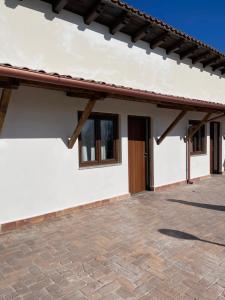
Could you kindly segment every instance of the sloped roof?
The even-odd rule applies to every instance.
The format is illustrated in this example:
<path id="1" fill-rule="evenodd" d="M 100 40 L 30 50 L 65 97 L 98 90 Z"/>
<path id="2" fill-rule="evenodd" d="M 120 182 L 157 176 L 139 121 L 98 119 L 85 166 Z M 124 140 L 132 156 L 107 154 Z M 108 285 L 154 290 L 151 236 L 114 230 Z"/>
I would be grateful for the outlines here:
<path id="1" fill-rule="evenodd" d="M 160 47 L 166 50 L 166 53 L 169 54 L 173 52 L 179 55 L 181 60 L 185 58 L 190 58 L 193 64 L 201 63 L 204 68 L 210 66 L 213 71 L 219 70 L 223 76 L 225 73 L 225 54 L 183 32 L 180 31 L 160 20 L 137 9 L 119 0 L 42 0 L 51 4 L 53 11 L 58 13 L 58 18 L 62 9 L 70 11 L 83 17 L 84 21 L 87 25 L 94 21 L 99 23 L 108 27 L 111 34 L 114 34 L 119 31 L 128 35 L 131 36 L 131 40 L 135 43 L 139 40 L 142 40 L 148 43 L 153 50 L 156 47 Z"/>

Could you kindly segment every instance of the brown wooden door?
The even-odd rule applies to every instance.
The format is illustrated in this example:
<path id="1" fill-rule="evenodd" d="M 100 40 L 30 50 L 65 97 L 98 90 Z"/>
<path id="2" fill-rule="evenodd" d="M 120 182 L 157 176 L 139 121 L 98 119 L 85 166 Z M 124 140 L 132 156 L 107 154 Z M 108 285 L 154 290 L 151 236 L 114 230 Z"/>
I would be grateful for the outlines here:
<path id="1" fill-rule="evenodd" d="M 147 180 L 146 179 L 147 170 L 148 162 L 147 164 L 148 154 L 148 143 L 146 142 L 148 139 L 148 118 L 140 117 L 128 116 L 128 153 L 129 175 L 129 189 L 130 193 L 137 193 L 146 190 L 146 184 Z"/>
<path id="2" fill-rule="evenodd" d="M 210 125 L 210 168 L 211 174 L 217 174 L 221 173 L 222 169 L 221 163 L 222 163 L 221 155 L 222 153 L 221 144 L 220 127 L 220 123 L 218 122 L 211 122 Z"/>

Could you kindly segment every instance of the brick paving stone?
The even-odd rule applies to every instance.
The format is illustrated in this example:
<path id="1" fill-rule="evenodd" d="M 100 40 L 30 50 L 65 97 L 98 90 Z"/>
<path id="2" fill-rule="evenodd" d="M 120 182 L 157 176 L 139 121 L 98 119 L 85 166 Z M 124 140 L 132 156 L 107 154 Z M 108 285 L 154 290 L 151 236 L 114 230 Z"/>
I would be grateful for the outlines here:
<path id="1" fill-rule="evenodd" d="M 119 300 L 123 299 L 160 300 L 178 299 L 189 300 L 193 299 L 218 300 L 225 300 L 225 237 L 224 233 L 225 223 L 225 176 L 215 176 L 210 179 L 193 185 L 189 185 L 154 193 L 148 192 L 138 194 L 125 201 L 102 207 L 80 211 L 66 216 L 50 220 L 43 223 L 26 227 L 0 236 L 0 300 L 14 299 L 23 300 L 39 299 L 48 300 L 54 299 L 71 300 Z"/>

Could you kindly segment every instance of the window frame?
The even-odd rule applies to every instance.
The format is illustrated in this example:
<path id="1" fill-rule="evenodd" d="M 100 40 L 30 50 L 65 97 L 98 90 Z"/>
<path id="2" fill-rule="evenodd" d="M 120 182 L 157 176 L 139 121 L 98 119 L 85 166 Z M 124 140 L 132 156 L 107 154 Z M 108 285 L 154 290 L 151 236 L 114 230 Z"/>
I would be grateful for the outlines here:
<path id="1" fill-rule="evenodd" d="M 81 167 L 98 166 L 105 165 L 116 164 L 120 163 L 120 152 L 119 131 L 119 115 L 117 114 L 94 112 L 92 113 L 91 113 L 88 119 L 92 119 L 94 120 L 95 132 L 95 149 L 96 159 L 92 161 L 82 161 L 82 152 L 81 154 L 82 147 L 81 134 L 80 134 L 78 139 L 79 147 L 79 166 Z M 113 143 L 113 148 L 114 158 L 110 159 L 104 159 L 106 160 L 101 159 L 101 128 L 100 130 L 101 124 L 101 120 L 113 120 L 113 132 L 114 136 Z M 82 111 L 78 111 L 78 121 L 82 115 Z"/>
<path id="2" fill-rule="evenodd" d="M 191 146 L 190 144 L 190 155 L 194 156 L 197 155 L 202 155 L 207 154 L 207 129 L 206 124 L 202 124 L 202 125 L 199 129 L 194 135 L 191 139 L 190 143 L 192 144 Z M 202 144 L 202 149 L 197 151 L 195 151 L 193 150 L 193 139 L 197 134 L 200 135 L 200 139 L 202 139 L 202 142 L 201 140 L 198 142 Z M 193 125 L 197 125 L 202 121 L 196 120 L 189 120 L 189 130 Z M 201 131 L 201 130 L 205 130 L 204 131 L 203 137 Z"/>

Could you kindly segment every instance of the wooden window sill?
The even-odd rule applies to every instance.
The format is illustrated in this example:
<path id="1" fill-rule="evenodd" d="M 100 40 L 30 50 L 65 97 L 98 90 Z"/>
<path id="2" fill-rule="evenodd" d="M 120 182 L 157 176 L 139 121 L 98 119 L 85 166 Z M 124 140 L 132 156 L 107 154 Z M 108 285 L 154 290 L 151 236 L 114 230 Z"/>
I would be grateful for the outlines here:
<path id="1" fill-rule="evenodd" d="M 120 166 L 123 164 L 120 162 L 117 162 L 113 163 L 99 164 L 93 165 L 79 166 L 79 170 L 83 170 L 90 169 L 98 168 L 113 167 Z"/>

